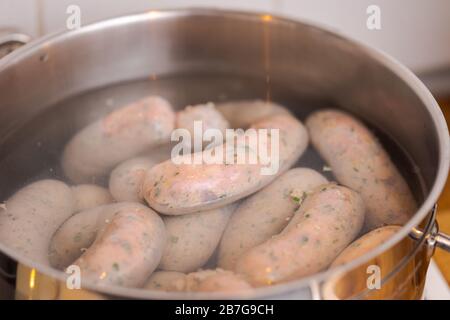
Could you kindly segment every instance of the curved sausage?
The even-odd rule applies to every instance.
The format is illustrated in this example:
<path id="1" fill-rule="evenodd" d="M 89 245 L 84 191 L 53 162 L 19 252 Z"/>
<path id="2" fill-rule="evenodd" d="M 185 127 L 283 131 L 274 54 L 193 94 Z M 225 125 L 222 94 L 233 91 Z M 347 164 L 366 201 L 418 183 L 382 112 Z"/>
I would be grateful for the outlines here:
<path id="1" fill-rule="evenodd" d="M 168 237 L 166 246 L 159 267 L 160 269 L 165 270 L 184 272 L 191 272 L 196 270 L 203 266 L 213 254 L 220 240 L 231 214 L 235 208 L 234 204 L 228 206 L 203 212 L 178 216 L 166 216 L 163 218 L 166 228 Z"/>
<path id="2" fill-rule="evenodd" d="M 91 124 L 80 131 L 69 141 L 65 147 L 62 159 L 62 165 L 64 172 L 69 179 L 77 183 L 88 182 L 105 175 L 115 166 L 122 162 L 158 145 L 169 142 L 171 133 L 174 128 L 175 115 L 170 104 L 165 100 L 159 97 L 151 96 L 114 111 L 102 119 Z"/>
<path id="3" fill-rule="evenodd" d="M 166 239 L 166 235 L 163 221 L 155 212 L 148 208 L 141 208 L 134 210 L 121 210 L 115 213 L 112 218 L 97 235 L 94 243 L 72 264 L 81 268 L 81 281 L 94 283 L 100 285 L 115 285 L 129 287 L 141 287 L 158 265 L 162 255 Z"/>
<path id="4" fill-rule="evenodd" d="M 360 196 L 355 192 L 345 187 L 329 184 L 318 187 L 312 194 L 308 195 L 285 229 L 281 233 L 262 244 L 246 252 L 237 262 L 235 270 L 238 274 L 243 274 L 252 285 L 261 286 L 283 282 L 312 274 L 327 268 L 334 259 L 358 234 L 363 224 L 364 216 L 364 203 Z"/>
<path id="5" fill-rule="evenodd" d="M 268 167 L 260 161 L 254 164 L 247 161 L 243 164 L 235 162 L 231 163 L 222 162 L 218 164 L 204 163 L 177 163 L 172 159 L 157 165 L 147 172 L 142 189 L 143 195 L 149 205 L 156 210 L 165 214 L 174 215 L 185 214 L 217 208 L 233 202 L 259 190 L 268 184 L 294 164 L 306 149 L 308 140 L 308 135 L 303 125 L 296 119 L 289 115 L 276 115 L 264 119 L 254 124 L 252 128 L 257 129 L 268 129 L 266 144 L 262 143 L 258 149 L 266 151 L 272 161 L 279 168 L 272 174 L 262 174 L 262 169 Z M 276 139 L 279 143 L 279 162 L 271 151 L 272 141 Z M 235 147 L 225 144 L 212 149 L 212 153 L 222 150 L 224 155 Z M 244 150 L 247 159 L 253 154 L 258 154 L 252 149 L 247 146 Z M 280 139 L 272 138 L 270 129 L 278 129 Z M 211 150 L 207 150 L 202 152 L 202 159 L 207 158 Z M 240 135 L 237 139 L 246 140 L 245 135 Z M 258 142 L 264 141 L 257 138 Z"/>
<path id="6" fill-rule="evenodd" d="M 361 122 L 344 112 L 333 110 L 317 111 L 308 117 L 306 124 L 311 136 L 312 143 L 324 159 L 331 167 L 336 178 L 340 183 L 347 186 L 360 193 L 367 207 L 367 211 L 364 229 L 369 230 L 388 224 L 404 224 L 416 210 L 416 203 L 407 184 L 385 151 L 376 138 Z"/>
<path id="7" fill-rule="evenodd" d="M 250 249 L 264 242 L 282 231 L 298 208 L 308 192 L 312 189 L 320 185 L 327 183 L 327 179 L 317 172 L 308 168 L 296 168 L 288 171 L 279 177 L 265 188 L 247 198 L 243 201 L 232 215 L 230 220 L 226 228 L 219 247 L 218 262 L 219 267 L 225 269 L 233 270 L 237 259 L 244 253 Z"/>
<path id="8" fill-rule="evenodd" d="M 72 189 L 63 182 L 55 180 L 41 180 L 28 185 L 18 191 L 6 201 L 5 205 L 6 209 L 0 211 L 0 241 L 6 245 L 35 261 L 49 266 L 48 249 L 51 237 L 60 225 L 74 212 L 75 204 Z"/>
<path id="9" fill-rule="evenodd" d="M 386 226 L 373 230 L 359 238 L 352 243 L 339 254 L 330 266 L 330 268 L 350 262 L 355 259 L 369 252 L 384 243 L 402 228 L 399 226 L 392 226 Z"/>
<path id="10" fill-rule="evenodd" d="M 217 110 L 223 114 L 233 128 L 247 128 L 252 124 L 266 117 L 281 114 L 289 115 L 290 113 L 287 109 L 280 105 L 273 102 L 269 102 L 261 100 L 240 100 L 238 101 L 233 101 L 224 103 L 220 103 L 216 105 Z"/>
<path id="11" fill-rule="evenodd" d="M 50 242 L 49 251 L 50 264 L 55 268 L 63 270 L 80 257 L 82 253 L 90 247 L 96 238 L 99 231 L 109 223 L 116 212 L 123 210 L 133 211 L 134 210 L 145 210 L 148 208 L 140 203 L 124 202 L 104 205 L 88 209 L 75 214 L 62 223 L 53 235 Z"/>
<path id="12" fill-rule="evenodd" d="M 107 189 L 96 185 L 88 184 L 80 184 L 82 185 L 71 186 L 75 202 L 74 212 L 78 212 L 95 207 L 113 202 L 113 198 Z"/>

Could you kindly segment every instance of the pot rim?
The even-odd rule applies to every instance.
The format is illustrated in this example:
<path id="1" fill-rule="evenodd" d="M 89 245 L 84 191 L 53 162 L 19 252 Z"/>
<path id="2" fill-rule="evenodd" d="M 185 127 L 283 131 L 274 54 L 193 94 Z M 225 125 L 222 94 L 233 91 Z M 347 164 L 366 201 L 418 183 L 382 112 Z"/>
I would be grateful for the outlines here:
<path id="1" fill-rule="evenodd" d="M 430 92 L 420 80 L 408 69 L 395 59 L 380 50 L 343 35 L 329 27 L 303 19 L 295 20 L 278 15 L 273 15 L 268 13 L 193 7 L 194 8 L 152 10 L 121 16 L 92 23 L 75 30 L 56 32 L 33 41 L 16 50 L 0 60 L 0 72 L 30 55 L 36 54 L 42 47 L 49 46 L 52 42 L 65 41 L 71 37 L 101 30 L 113 26 L 119 26 L 131 23 L 149 22 L 161 19 L 172 19 L 185 16 L 200 15 L 221 18 L 237 19 L 275 24 L 304 25 L 351 43 L 357 46 L 369 57 L 384 66 L 406 83 L 415 93 L 425 106 L 434 123 L 439 145 L 439 162 L 435 181 L 426 198 L 414 215 L 398 232 L 382 245 L 347 264 L 336 267 L 300 279 L 269 287 L 259 288 L 249 293 L 239 293 L 235 294 L 212 292 L 205 293 L 187 292 L 166 292 L 137 288 L 91 285 L 82 281 L 82 288 L 101 293 L 130 298 L 171 299 L 219 299 L 242 298 L 261 298 L 288 294 L 307 287 L 314 283 L 318 284 L 333 275 L 344 273 L 359 266 L 392 247 L 406 237 L 412 228 L 417 226 L 433 208 L 445 184 L 449 169 L 450 157 L 450 143 L 448 129 L 445 119 L 439 106 Z M 16 252 L 0 242 L 0 250 L 18 262 L 35 269 L 44 274 L 64 282 L 68 275 L 49 266 L 34 262 L 30 259 Z M 416 243 L 420 245 L 423 239 Z"/>

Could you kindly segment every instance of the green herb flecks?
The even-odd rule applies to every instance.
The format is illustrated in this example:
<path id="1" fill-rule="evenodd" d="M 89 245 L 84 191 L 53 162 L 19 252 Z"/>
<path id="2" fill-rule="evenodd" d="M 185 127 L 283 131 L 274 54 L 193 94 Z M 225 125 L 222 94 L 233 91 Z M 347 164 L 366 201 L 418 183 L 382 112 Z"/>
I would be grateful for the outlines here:
<path id="1" fill-rule="evenodd" d="M 82 240 L 82 236 L 81 232 L 80 232 L 76 233 L 76 234 L 73 239 L 75 243 L 76 242 L 80 242 Z"/>
<path id="2" fill-rule="evenodd" d="M 298 196 L 291 195 L 292 200 L 298 204 L 298 206 L 302 206 L 301 205 L 306 198 L 307 197 L 307 193 L 305 192 L 304 191 L 300 197 Z"/>

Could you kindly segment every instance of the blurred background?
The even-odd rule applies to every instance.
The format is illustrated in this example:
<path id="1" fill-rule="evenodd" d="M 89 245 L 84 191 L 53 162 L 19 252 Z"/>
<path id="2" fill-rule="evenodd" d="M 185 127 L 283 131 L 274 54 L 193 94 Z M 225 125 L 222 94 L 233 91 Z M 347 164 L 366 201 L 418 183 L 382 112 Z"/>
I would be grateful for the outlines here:
<path id="1" fill-rule="evenodd" d="M 221 8 L 254 11 L 304 20 L 329 28 L 377 48 L 391 55 L 408 67 L 421 78 L 437 98 L 448 120 L 450 120 L 450 0 L 244 0 L 95 0 L 0 0 L 0 29 L 12 28 L 36 38 L 52 33 L 65 30 L 68 16 L 67 9 L 70 5 L 79 6 L 81 15 L 81 25 L 112 17 L 140 11 L 170 8 L 200 7 Z M 450 182 L 440 200 L 438 220 L 442 229 L 450 234 Z M 366 24 L 369 15 L 366 11 L 370 5 L 377 5 L 381 11 L 381 30 L 369 30 Z M 445 255 L 438 250 L 435 259 L 447 281 L 450 285 L 450 255 Z"/>
<path id="2" fill-rule="evenodd" d="M 49 33 L 65 29 L 67 16 L 66 10 L 69 5 L 76 5 L 80 7 L 82 25 L 98 20 L 143 10 L 182 7 L 212 7 L 264 12 L 306 20 L 326 26 L 378 48 L 392 55 L 416 72 L 427 72 L 450 67 L 450 0 L 302 0 L 137 0 L 0 0 L 0 27 L 14 27 L 34 37 L 39 37 Z M 381 30 L 369 30 L 366 25 L 368 15 L 366 11 L 369 5 L 378 5 L 381 10 Z"/>

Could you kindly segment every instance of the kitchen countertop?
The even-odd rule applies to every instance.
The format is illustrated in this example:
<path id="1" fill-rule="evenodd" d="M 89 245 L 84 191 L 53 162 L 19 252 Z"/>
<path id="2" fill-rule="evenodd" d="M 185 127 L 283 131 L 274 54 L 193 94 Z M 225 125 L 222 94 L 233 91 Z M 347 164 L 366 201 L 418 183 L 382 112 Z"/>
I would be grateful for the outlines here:
<path id="1" fill-rule="evenodd" d="M 443 192 L 438 202 L 438 206 L 437 219 L 441 231 L 447 234 L 450 234 L 450 177 L 447 182 Z M 450 285 L 450 254 L 441 249 L 437 248 L 435 255 L 435 259 L 436 263 L 444 276 L 448 284 Z M 450 128 L 450 97 L 442 99 L 438 99 L 447 121 Z"/>

